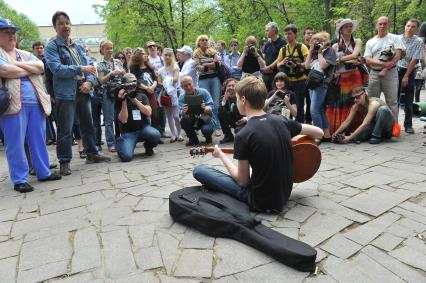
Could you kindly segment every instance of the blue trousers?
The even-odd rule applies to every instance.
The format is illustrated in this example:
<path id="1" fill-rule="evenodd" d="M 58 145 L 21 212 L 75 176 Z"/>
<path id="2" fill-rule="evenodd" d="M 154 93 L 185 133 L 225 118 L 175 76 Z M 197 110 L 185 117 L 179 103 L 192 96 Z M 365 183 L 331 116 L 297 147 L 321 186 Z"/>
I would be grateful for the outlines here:
<path id="1" fill-rule="evenodd" d="M 38 179 L 44 179 L 50 176 L 49 161 L 46 145 L 46 117 L 39 104 L 23 104 L 20 112 L 13 115 L 0 116 L 0 127 L 4 134 L 5 150 L 9 168 L 9 174 L 11 179 L 14 184 L 19 184 L 27 182 L 28 178 L 29 168 L 24 146 L 25 140 L 27 141 L 34 170 Z"/>
<path id="2" fill-rule="evenodd" d="M 97 154 L 98 151 L 95 142 L 95 134 L 92 117 L 90 95 L 77 93 L 75 100 L 72 101 L 56 99 L 57 123 L 57 157 L 60 163 L 66 163 L 71 161 L 72 157 L 72 131 L 74 118 L 77 112 L 80 127 L 81 137 L 87 154 Z"/>
<path id="3" fill-rule="evenodd" d="M 114 125 L 115 115 L 115 99 L 110 98 L 108 94 L 104 92 L 103 99 L 103 112 L 104 118 L 105 132 L 105 136 L 108 148 L 114 147 L 115 145 Z"/>
<path id="4" fill-rule="evenodd" d="M 311 102 L 310 109 L 313 125 L 318 127 L 322 129 L 327 129 L 330 127 L 329 124 L 325 111 L 324 103 L 326 96 L 327 89 L 327 85 L 323 85 L 311 90 L 310 91 L 309 89 Z"/>
<path id="5" fill-rule="evenodd" d="M 150 125 L 146 125 L 146 126 L 139 130 L 134 132 L 121 133 L 121 136 L 117 140 L 117 152 L 119 157 L 122 162 L 126 162 L 131 161 L 134 155 L 134 150 L 136 146 L 137 142 L 141 142 L 144 141 L 144 145 L 145 149 L 151 149 L 157 146 L 160 139 L 160 132 L 156 129 Z"/>
<path id="6" fill-rule="evenodd" d="M 242 187 L 230 176 L 220 171 L 208 166 L 204 165 L 199 165 L 194 168 L 193 173 L 194 178 L 202 184 L 207 188 L 216 191 L 226 194 L 245 203 L 249 204 L 249 194 L 247 189 Z"/>
<path id="7" fill-rule="evenodd" d="M 221 86 L 220 79 L 217 77 L 212 77 L 214 78 L 210 78 L 199 80 L 199 87 L 207 90 L 210 94 L 214 103 L 212 111 L 212 118 L 216 129 L 220 129 L 220 122 L 218 117 L 218 113 L 221 91 Z"/>
<path id="8" fill-rule="evenodd" d="M 357 140 L 364 141 L 370 139 L 372 135 L 379 138 L 383 138 L 388 139 L 392 137 L 392 131 L 395 120 L 391 111 L 388 106 L 381 106 L 377 111 L 375 117 L 371 123 L 357 136 Z"/>

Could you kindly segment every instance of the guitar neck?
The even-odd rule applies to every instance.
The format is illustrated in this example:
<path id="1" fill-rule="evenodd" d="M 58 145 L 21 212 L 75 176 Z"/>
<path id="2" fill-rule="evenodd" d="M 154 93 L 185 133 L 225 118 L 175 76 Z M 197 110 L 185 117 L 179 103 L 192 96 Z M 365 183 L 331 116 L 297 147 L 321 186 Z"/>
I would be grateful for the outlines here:
<path id="1" fill-rule="evenodd" d="M 234 148 L 220 148 L 222 151 L 223 152 L 227 154 L 233 154 L 234 152 Z M 214 151 L 214 147 L 205 147 L 205 151 L 208 153 L 210 153 Z"/>

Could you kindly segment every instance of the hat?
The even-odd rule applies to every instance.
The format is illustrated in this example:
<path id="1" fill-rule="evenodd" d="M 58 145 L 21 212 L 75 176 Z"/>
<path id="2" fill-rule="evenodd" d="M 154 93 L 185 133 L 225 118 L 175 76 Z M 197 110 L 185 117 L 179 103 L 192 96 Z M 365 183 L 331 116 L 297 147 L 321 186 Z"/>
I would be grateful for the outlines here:
<path id="1" fill-rule="evenodd" d="M 181 48 L 176 50 L 179 52 L 186 53 L 192 55 L 193 50 L 192 49 L 192 48 L 186 45 Z"/>
<path id="2" fill-rule="evenodd" d="M 8 19 L 2 18 L 0 18 L 0 29 L 9 29 L 9 28 L 11 29 L 20 30 L 20 28 L 16 26 L 13 22 Z"/>
<path id="3" fill-rule="evenodd" d="M 346 24 L 352 23 L 351 24 L 353 25 L 352 32 L 353 33 L 357 29 L 358 25 L 358 21 L 349 19 L 344 19 L 342 20 L 336 24 L 336 31 L 335 33 L 337 38 L 339 37 L 340 29 Z"/>

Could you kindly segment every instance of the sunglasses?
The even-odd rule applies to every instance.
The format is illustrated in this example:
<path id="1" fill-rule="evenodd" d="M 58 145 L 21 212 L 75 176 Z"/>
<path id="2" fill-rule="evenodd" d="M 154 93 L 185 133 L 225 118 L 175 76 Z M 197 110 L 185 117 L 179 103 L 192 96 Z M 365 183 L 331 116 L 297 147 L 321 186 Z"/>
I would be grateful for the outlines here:
<path id="1" fill-rule="evenodd" d="M 353 96 L 351 97 L 355 100 L 356 100 L 360 98 L 364 93 L 365 92 L 360 93 L 359 95 Z"/>
<path id="2" fill-rule="evenodd" d="M 121 60 L 125 59 L 125 57 L 123 56 L 118 56 L 117 58 Z"/>
<path id="3" fill-rule="evenodd" d="M 154 45 L 149 45 L 148 48 L 156 48 L 158 46 Z"/>

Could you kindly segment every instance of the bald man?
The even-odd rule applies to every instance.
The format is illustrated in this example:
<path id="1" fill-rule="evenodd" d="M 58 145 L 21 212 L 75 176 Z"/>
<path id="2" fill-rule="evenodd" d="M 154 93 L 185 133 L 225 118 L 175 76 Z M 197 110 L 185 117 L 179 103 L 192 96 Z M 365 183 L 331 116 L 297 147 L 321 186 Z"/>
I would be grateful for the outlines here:
<path id="1" fill-rule="evenodd" d="M 200 129 L 202 134 L 205 138 L 205 143 L 208 144 L 212 143 L 212 136 L 214 128 L 213 122 L 211 118 L 212 114 L 213 102 L 211 95 L 207 90 L 200 88 L 196 88 L 191 77 L 187 75 L 181 79 L 181 89 L 185 92 L 179 96 L 179 111 L 182 118 L 180 123 L 186 134 L 189 139 L 185 146 L 193 146 L 199 144 L 199 140 L 196 131 Z M 185 97 L 190 95 L 198 95 L 202 96 L 201 113 L 199 114 L 191 114 L 190 107 L 185 102 Z"/>
<path id="2" fill-rule="evenodd" d="M 368 91 L 368 96 L 380 98 L 381 92 L 383 92 L 385 97 L 386 103 L 392 111 L 393 114 L 396 120 L 398 119 L 398 103 L 397 99 L 398 93 L 398 74 L 396 64 L 400 59 L 402 50 L 406 49 L 400 38 L 396 35 L 388 32 L 389 24 L 389 18 L 382 16 L 378 18 L 376 23 L 377 35 L 367 41 L 364 56 L 371 69 L 369 78 Z"/>

